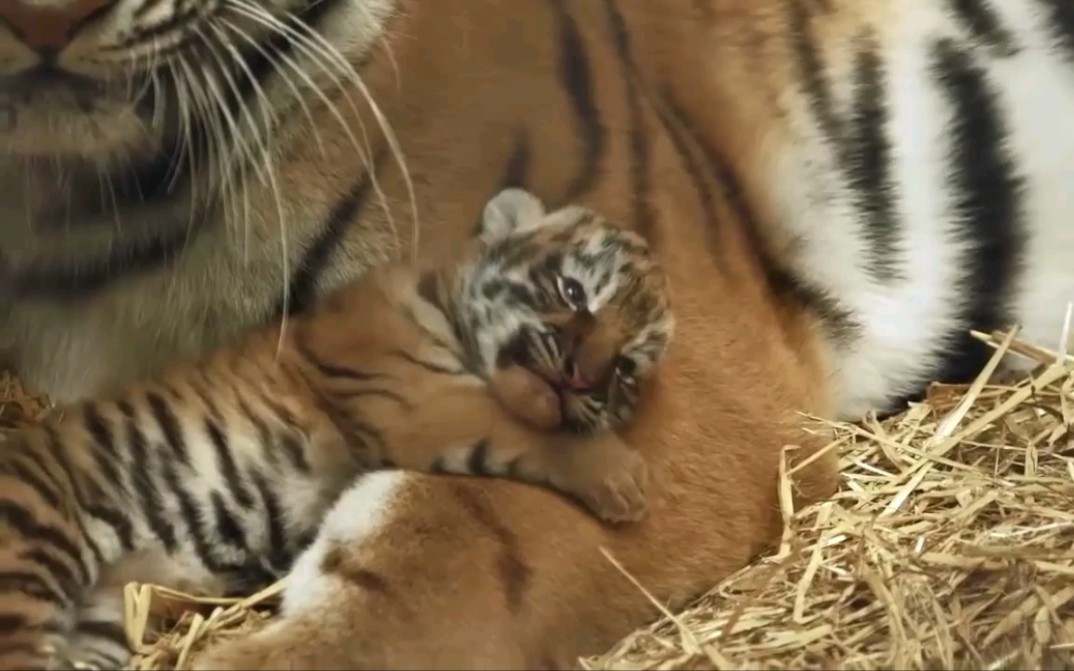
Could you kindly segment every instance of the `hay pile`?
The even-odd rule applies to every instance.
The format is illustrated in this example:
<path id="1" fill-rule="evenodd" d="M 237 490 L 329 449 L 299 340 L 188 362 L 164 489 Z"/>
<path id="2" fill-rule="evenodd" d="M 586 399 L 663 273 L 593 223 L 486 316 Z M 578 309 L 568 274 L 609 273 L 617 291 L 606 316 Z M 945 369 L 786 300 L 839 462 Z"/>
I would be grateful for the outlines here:
<path id="1" fill-rule="evenodd" d="M 1031 357 L 1042 365 L 1030 379 L 1011 386 L 986 386 L 995 363 L 970 387 L 933 386 L 926 402 L 886 421 L 836 425 L 844 473 L 843 490 L 831 501 L 799 511 L 789 510 L 789 492 L 783 487 L 784 513 L 789 523 L 778 552 L 733 575 L 688 610 L 630 635 L 606 655 L 585 661 L 591 669 L 750 669 L 1019 669 L 1074 668 L 1074 376 L 1074 357 L 1063 357 L 1007 339 L 974 334 L 997 347 Z"/>
<path id="2" fill-rule="evenodd" d="M 791 509 L 786 472 L 781 493 L 787 527 L 777 552 L 730 577 L 691 607 L 630 635 L 606 655 L 582 661 L 588 669 L 807 668 L 885 669 L 1074 668 L 1074 388 L 1074 359 L 1017 342 L 1013 333 L 1005 337 L 975 334 L 995 347 L 997 355 L 975 384 L 965 387 L 933 386 L 926 401 L 882 422 L 835 425 L 838 438 L 829 448 L 841 452 L 845 485 L 833 500 L 798 511 Z M 127 587 L 128 631 L 137 653 L 134 669 L 182 669 L 207 642 L 260 627 L 269 617 L 278 586 L 241 602 L 198 600 L 148 586 Z M 1000 355 L 1009 351 L 1041 364 L 1032 377 L 1012 385 L 988 384 Z M 164 635 L 154 635 L 148 625 L 157 619 L 165 622 Z"/>

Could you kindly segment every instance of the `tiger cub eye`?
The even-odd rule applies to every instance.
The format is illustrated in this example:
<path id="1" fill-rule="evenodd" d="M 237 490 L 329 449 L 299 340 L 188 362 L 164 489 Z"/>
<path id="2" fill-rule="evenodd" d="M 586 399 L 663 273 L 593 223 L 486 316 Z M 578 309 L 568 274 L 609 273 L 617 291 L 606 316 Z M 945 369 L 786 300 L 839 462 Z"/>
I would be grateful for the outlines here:
<path id="1" fill-rule="evenodd" d="M 561 277 L 558 283 L 560 293 L 565 303 L 574 310 L 580 310 L 587 307 L 587 299 L 585 291 L 581 283 L 572 278 L 565 277 Z"/>

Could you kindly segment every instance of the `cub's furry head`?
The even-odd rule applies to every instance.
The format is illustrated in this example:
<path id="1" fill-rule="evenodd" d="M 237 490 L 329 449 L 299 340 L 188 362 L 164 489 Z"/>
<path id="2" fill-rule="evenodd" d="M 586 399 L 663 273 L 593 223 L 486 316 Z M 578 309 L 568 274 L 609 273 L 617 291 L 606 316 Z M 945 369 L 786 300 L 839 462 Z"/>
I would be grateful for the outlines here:
<path id="1" fill-rule="evenodd" d="M 655 263 L 643 238 L 613 225 L 589 209 L 572 206 L 548 213 L 534 194 L 511 188 L 493 197 L 484 211 L 481 234 L 482 251 L 462 276 L 461 325 L 467 345 L 485 373 L 516 364 L 537 374 L 559 395 L 564 428 L 582 432 L 620 424 L 632 417 L 640 383 L 664 354 L 674 327 L 663 272 Z"/>

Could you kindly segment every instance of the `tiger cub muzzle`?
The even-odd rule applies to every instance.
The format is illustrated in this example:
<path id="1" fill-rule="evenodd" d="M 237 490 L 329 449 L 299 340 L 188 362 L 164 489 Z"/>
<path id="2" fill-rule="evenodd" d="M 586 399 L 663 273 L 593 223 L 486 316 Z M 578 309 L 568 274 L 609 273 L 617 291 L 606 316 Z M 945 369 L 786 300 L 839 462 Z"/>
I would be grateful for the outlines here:
<path id="1" fill-rule="evenodd" d="M 517 367 L 526 371 L 533 377 L 534 393 L 554 394 L 558 408 L 558 421 L 550 421 L 562 429 L 580 433 L 589 433 L 608 426 L 610 416 L 619 416 L 616 406 L 627 402 L 630 395 L 627 387 L 630 361 L 620 356 L 613 334 L 614 330 L 597 316 L 583 310 L 564 315 L 546 316 L 540 329 L 523 325 L 501 349 L 497 368 Z"/>

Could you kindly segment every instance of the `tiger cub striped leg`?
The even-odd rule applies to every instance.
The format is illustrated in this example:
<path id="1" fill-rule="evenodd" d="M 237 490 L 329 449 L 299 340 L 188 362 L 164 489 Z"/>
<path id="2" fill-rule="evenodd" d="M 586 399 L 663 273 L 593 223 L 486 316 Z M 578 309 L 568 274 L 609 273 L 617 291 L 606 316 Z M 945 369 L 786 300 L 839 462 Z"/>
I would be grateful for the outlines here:
<path id="1" fill-rule="evenodd" d="M 52 431 L 32 430 L 12 435 L 0 449 L 0 669 L 30 669 L 43 668 L 64 652 L 67 634 L 74 622 L 75 610 L 85 587 L 96 579 L 101 563 L 118 549 L 114 543 L 90 543 L 88 525 L 101 526 L 84 517 L 73 491 L 79 476 L 72 473 L 67 457 Z M 108 518 L 103 502 L 108 496 L 99 488 L 89 493 L 83 487 L 81 499 Z"/>
<path id="2" fill-rule="evenodd" d="M 409 469 L 469 475 L 483 475 L 510 478 L 553 488 L 582 502 L 599 518 L 610 522 L 636 521 L 645 514 L 649 469 L 640 454 L 629 447 L 612 431 L 601 431 L 587 435 L 538 430 L 519 420 L 514 413 L 505 409 L 489 389 L 461 383 L 457 388 L 445 391 L 440 402 L 424 411 L 419 431 L 409 431 L 391 442 L 397 448 L 390 458 L 396 466 Z"/>
<path id="3" fill-rule="evenodd" d="M 235 588 L 234 584 L 195 565 L 181 556 L 172 557 L 163 551 L 143 551 L 126 555 L 117 562 L 102 569 L 100 578 L 84 597 L 78 608 L 74 632 L 70 638 L 65 656 L 71 662 L 84 668 L 113 669 L 123 668 L 129 660 L 131 651 L 125 628 L 124 588 L 127 583 L 148 583 L 167 586 L 189 594 L 211 596 L 217 596 Z"/>
<path id="4" fill-rule="evenodd" d="M 115 645 L 122 579 L 143 577 L 173 587 L 179 577 L 213 591 L 246 587 L 253 576 L 259 583 L 285 574 L 295 554 L 306 545 L 328 507 L 360 469 L 328 422 L 323 422 L 286 365 L 266 365 L 247 348 L 244 355 L 227 360 L 212 380 L 212 400 L 198 390 L 203 380 L 199 367 L 133 390 L 118 400 L 90 403 L 64 410 L 49 425 L 20 434 L 0 451 L 0 669 L 40 669 L 80 654 L 113 658 L 123 653 Z M 139 556 L 146 562 L 143 569 L 131 568 Z"/>

